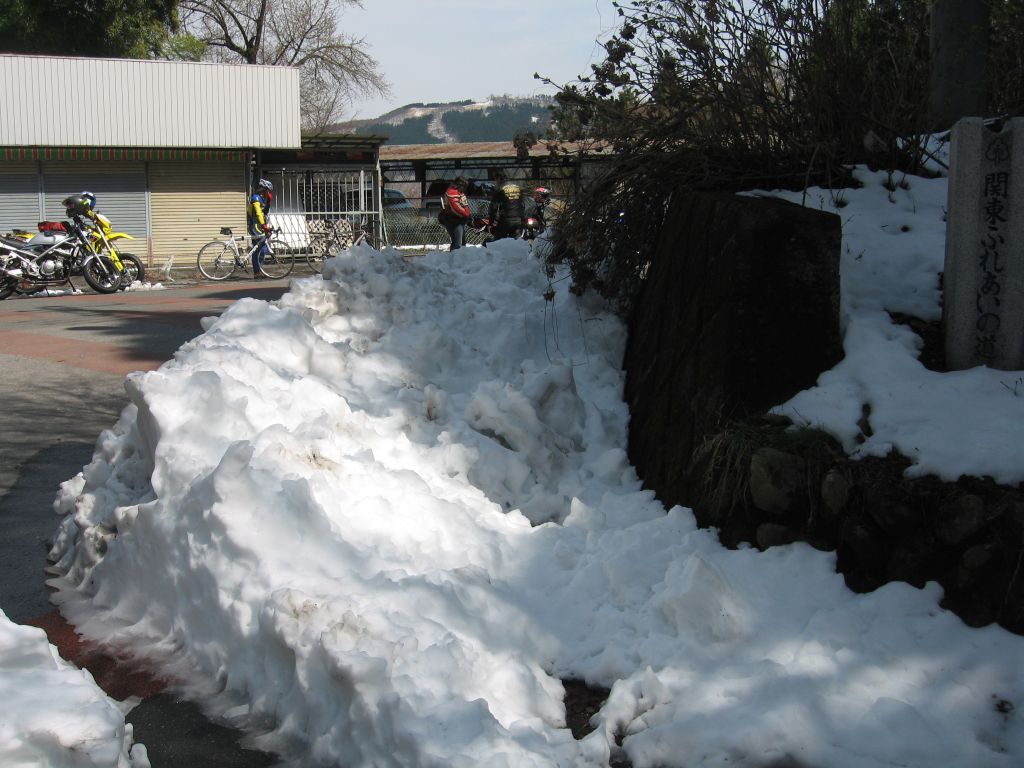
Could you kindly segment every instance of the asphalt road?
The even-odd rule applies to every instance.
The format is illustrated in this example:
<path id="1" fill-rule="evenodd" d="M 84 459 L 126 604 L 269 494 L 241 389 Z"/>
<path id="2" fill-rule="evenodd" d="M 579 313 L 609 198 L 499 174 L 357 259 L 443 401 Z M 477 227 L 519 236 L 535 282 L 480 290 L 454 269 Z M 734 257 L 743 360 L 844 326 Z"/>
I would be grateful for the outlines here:
<path id="1" fill-rule="evenodd" d="M 171 282 L 166 290 L 136 291 L 105 295 L 86 293 L 76 295 L 13 297 L 0 302 L 0 546 L 0 608 L 15 622 L 43 626 L 65 657 L 91 669 L 84 659 L 77 659 L 73 633 L 54 611 L 45 582 L 46 553 L 59 521 L 51 506 L 60 483 L 76 475 L 90 459 L 99 433 L 114 424 L 127 401 L 123 385 L 126 373 L 156 369 L 184 343 L 201 333 L 200 318 L 220 314 L 228 305 L 245 296 L 275 301 L 287 290 L 288 280 L 245 280 L 216 283 Z M 147 744 L 153 768 L 257 766 L 273 764 L 271 757 L 242 749 L 237 743 L 239 734 L 205 721 L 197 707 L 151 686 L 135 693 L 145 700 L 126 718 L 135 725 L 137 740 Z M 94 670 L 98 682 L 110 692 L 119 688 L 117 668 L 102 675 Z"/>

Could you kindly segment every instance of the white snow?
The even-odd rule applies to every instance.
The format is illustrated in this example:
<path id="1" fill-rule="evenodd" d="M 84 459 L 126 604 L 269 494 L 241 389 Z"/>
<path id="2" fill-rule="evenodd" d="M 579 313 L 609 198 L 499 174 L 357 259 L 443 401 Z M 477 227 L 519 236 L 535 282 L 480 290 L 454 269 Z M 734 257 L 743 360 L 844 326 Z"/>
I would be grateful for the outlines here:
<path id="1" fill-rule="evenodd" d="M 1024 421 L 1024 372 L 1007 372 L 982 367 L 951 373 L 929 372 L 916 358 L 922 341 L 912 331 L 891 321 L 888 312 L 906 313 L 928 321 L 941 318 L 938 273 L 943 270 L 947 179 L 893 176 L 891 185 L 889 174 L 859 169 L 858 176 L 864 187 L 839 193 L 846 206 L 837 209 L 827 191 L 812 192 L 807 202 L 838 213 L 843 221 L 841 272 L 845 359 L 819 379 L 818 386 L 801 393 L 776 410 L 799 422 L 823 427 L 843 442 L 846 451 L 854 456 L 885 455 L 894 448 L 913 462 L 908 475 L 930 474 L 953 481 L 961 475 L 990 476 L 1004 485 L 1024 482 L 1024 442 L 1020 438 L 1020 426 Z M 857 423 L 863 403 L 870 405 L 872 435 L 859 447 L 855 441 L 860 432 Z M 800 203 L 802 193 L 771 193 Z"/>
<path id="2" fill-rule="evenodd" d="M 157 371 L 128 377 L 130 404 L 100 440 L 91 465 L 61 487 L 55 507 L 65 516 L 53 552 L 60 609 L 84 635 L 116 641 L 167 666 L 212 710 L 258 734 L 257 742 L 310 766 L 604 766 L 620 752 L 636 766 L 762 766 L 790 757 L 807 766 L 1009 767 L 1024 764 L 1024 640 L 997 627 L 971 629 L 938 606 L 941 589 L 894 583 L 865 596 L 847 590 L 831 556 L 801 545 L 728 551 L 683 508 L 666 509 L 641 485 L 625 454 L 628 412 L 622 400 L 624 325 L 591 298 L 571 296 L 564 273 L 553 279 L 554 301 L 542 298 L 550 285 L 524 243 L 503 241 L 488 247 L 409 258 L 360 246 L 327 263 L 324 277 L 296 279 L 279 303 L 239 300 Z M 914 460 L 913 472 L 988 474 L 1005 483 L 1024 480 L 1023 449 L 1012 440 L 1024 403 L 1012 388 L 1023 372 L 930 373 L 916 361 L 917 337 L 888 318 L 887 310 L 938 318 L 945 181 L 913 178 L 890 194 L 879 175 L 860 170 L 865 188 L 843 192 L 842 316 L 847 359 L 778 410 L 829 429 L 857 454 L 885 453 L 893 446 Z M 577 742 L 566 728 L 561 677 L 612 689 L 590 735 Z M 859 447 L 853 441 L 863 402 L 871 403 L 873 436 Z M 0 755 L 29 743 L 18 731 L 3 731 Z M 827 191 L 811 190 L 809 203 L 831 206 Z"/>
<path id="3" fill-rule="evenodd" d="M 65 768 L 104 766 L 111 768 L 149 768 L 145 746 L 132 744 L 132 726 L 125 723 L 122 711 L 97 687 L 90 674 L 65 662 L 48 642 L 42 629 L 12 623 L 0 610 L 0 764 L 7 768 L 38 768 L 42 766 L 58 766 Z"/>

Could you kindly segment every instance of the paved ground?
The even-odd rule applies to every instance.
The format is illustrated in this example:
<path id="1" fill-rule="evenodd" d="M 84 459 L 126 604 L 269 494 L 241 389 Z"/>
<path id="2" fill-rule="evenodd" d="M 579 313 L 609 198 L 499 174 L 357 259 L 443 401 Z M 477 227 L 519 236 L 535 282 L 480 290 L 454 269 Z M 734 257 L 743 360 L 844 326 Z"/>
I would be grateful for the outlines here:
<path id="1" fill-rule="evenodd" d="M 0 509 L 0 607 L 14 621 L 43 627 L 65 657 L 91 670 L 102 687 L 118 700 L 132 694 L 145 699 L 126 718 L 135 725 L 136 738 L 147 745 L 153 768 L 250 767 L 273 765 L 273 757 L 244 750 L 238 744 L 239 733 L 208 723 L 195 705 L 178 701 L 151 672 L 126 669 L 105 654 L 103 648 L 84 647 L 49 602 L 44 571 L 48 542 L 59 522 L 51 507 L 59 483 L 74 476 L 90 460 L 96 436 L 114 423 L 127 401 L 123 387 L 124 376 L 131 371 L 156 369 L 183 343 L 201 333 L 201 317 L 219 314 L 231 303 L 245 296 L 274 300 L 287 289 L 288 280 L 256 281 L 249 279 L 217 283 L 173 282 L 167 290 L 127 292 L 107 296 L 95 294 L 11 298 L 0 303 Z"/>

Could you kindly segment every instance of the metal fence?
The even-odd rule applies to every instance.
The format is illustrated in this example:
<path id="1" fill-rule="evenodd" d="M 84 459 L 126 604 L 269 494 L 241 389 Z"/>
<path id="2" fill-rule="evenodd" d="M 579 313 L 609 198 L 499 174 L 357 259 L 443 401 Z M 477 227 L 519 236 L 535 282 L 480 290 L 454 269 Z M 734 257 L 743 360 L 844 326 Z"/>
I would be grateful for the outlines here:
<path id="1" fill-rule="evenodd" d="M 344 248 L 363 235 L 368 243 L 377 247 L 389 245 L 413 252 L 447 248 L 450 243 L 449 235 L 437 219 L 444 190 L 457 173 L 436 174 L 427 184 L 394 172 L 386 188 L 379 188 L 374 168 L 341 171 L 317 168 L 263 169 L 261 175 L 273 181 L 275 198 L 271 213 L 271 222 L 289 249 L 299 255 L 324 249 Z M 510 172 L 509 177 L 522 188 L 528 216 L 533 212 L 532 190 L 540 185 L 553 190 L 556 199 L 571 187 L 571 179 L 561 176 L 537 178 L 524 173 L 520 179 Z M 486 170 L 465 173 L 474 183 L 468 196 L 473 217 L 481 219 L 487 216 L 490 200 L 489 189 L 478 183 L 486 181 Z M 466 233 L 466 244 L 482 244 L 488 237 L 484 232 L 469 228 Z"/>
<path id="2" fill-rule="evenodd" d="M 446 248 L 451 244 L 447 230 L 437 221 L 440 210 L 440 196 L 423 199 L 416 197 L 396 197 L 393 193 L 399 190 L 385 190 L 384 225 L 387 244 L 398 248 L 413 250 L 426 250 Z M 471 199 L 470 204 L 475 217 L 482 218 L 486 216 L 489 200 Z M 485 233 L 470 229 L 466 233 L 466 244 L 482 244 L 486 238 Z"/>
<path id="3" fill-rule="evenodd" d="M 379 187 L 374 169 L 368 168 L 339 171 L 331 169 L 289 169 L 264 169 L 262 175 L 273 182 L 275 199 L 271 210 L 271 222 L 289 248 L 298 253 L 323 247 L 325 233 L 344 233 L 341 246 L 345 247 L 362 234 L 371 245 L 379 246 L 385 241 L 378 197 Z"/>

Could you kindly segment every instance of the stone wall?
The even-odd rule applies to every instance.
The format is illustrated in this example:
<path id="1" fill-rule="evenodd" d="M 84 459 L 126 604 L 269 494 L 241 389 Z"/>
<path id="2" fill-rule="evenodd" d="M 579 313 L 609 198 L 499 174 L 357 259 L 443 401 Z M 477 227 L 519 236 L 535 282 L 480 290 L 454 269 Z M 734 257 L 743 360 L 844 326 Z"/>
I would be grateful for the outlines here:
<path id="1" fill-rule="evenodd" d="M 837 567 L 854 591 L 869 591 L 896 579 L 918 586 L 935 580 L 945 588 L 944 605 L 973 627 L 995 622 L 1024 635 L 1024 491 L 975 478 L 947 484 L 934 478 L 907 479 L 903 473 L 909 462 L 898 456 L 851 461 L 831 437 L 766 415 L 765 410 L 813 384 L 820 373 L 834 366 L 841 356 L 838 319 L 840 225 L 837 217 L 777 201 L 729 195 L 677 195 L 631 322 L 626 358 L 626 397 L 631 409 L 629 456 L 647 485 L 667 505 L 681 504 L 693 508 L 701 526 L 715 526 L 724 545 L 752 542 L 762 549 L 801 541 L 837 554 Z M 941 361 L 941 333 L 924 333 L 924 354 Z M 926 323 L 902 317 L 916 329 Z"/>
<path id="2" fill-rule="evenodd" d="M 931 477 L 909 479 L 903 475 L 910 461 L 896 455 L 851 461 L 835 446 L 825 449 L 755 447 L 749 461 L 747 504 L 726 521 L 725 538 L 755 542 L 761 549 L 802 539 L 820 549 L 837 551 L 837 567 L 852 590 L 866 593 L 896 579 L 920 587 L 933 580 L 944 588 L 943 606 L 957 613 L 971 627 L 996 622 L 1016 633 L 1024 634 L 1024 495 L 1019 488 L 1001 487 L 990 480 L 964 477 L 954 484 Z"/>
<path id="3" fill-rule="evenodd" d="M 631 320 L 625 362 L 627 373 L 625 393 L 631 409 L 629 456 L 645 481 L 668 504 L 691 504 L 702 476 L 692 469 L 692 457 L 702 441 L 729 420 L 760 412 L 813 385 L 820 373 L 833 367 L 842 356 L 838 323 L 840 218 L 775 199 L 681 192 L 674 196 L 664 230 Z"/>

